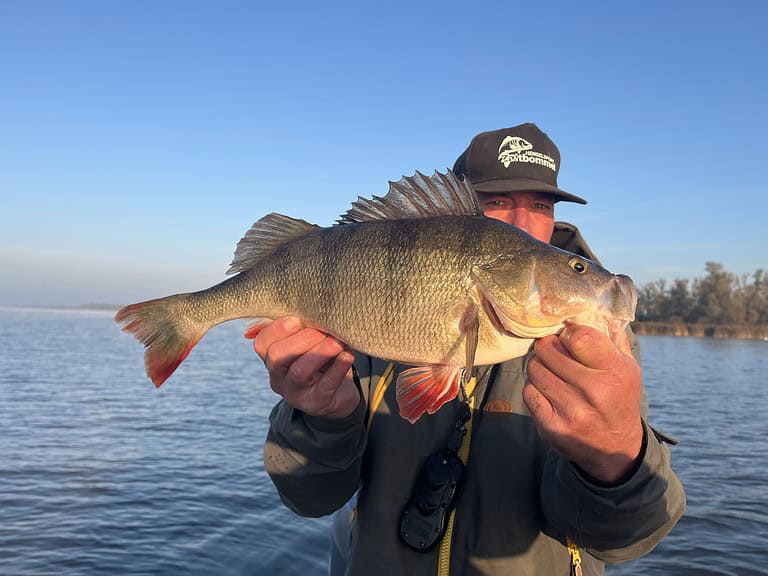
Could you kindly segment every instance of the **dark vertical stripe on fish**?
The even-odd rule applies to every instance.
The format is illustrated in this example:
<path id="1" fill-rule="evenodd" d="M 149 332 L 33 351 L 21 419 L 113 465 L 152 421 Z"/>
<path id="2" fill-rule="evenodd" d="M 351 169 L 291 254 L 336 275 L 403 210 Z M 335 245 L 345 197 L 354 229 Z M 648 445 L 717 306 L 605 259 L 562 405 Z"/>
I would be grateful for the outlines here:
<path id="1" fill-rule="evenodd" d="M 389 245 L 397 248 L 386 253 L 387 289 L 390 300 L 386 305 L 392 309 L 396 308 L 399 302 L 407 302 L 410 295 L 411 282 L 404 281 L 403 276 L 409 272 L 402 269 L 402 253 L 412 250 L 419 241 L 419 227 L 410 225 L 408 221 L 402 221 L 391 227 L 389 234 Z"/>
<path id="2" fill-rule="evenodd" d="M 477 237 L 478 226 L 476 220 L 472 218 L 461 219 L 461 229 L 458 253 L 463 254 L 468 253 L 472 253 L 472 251 L 482 239 Z"/>
<path id="3" fill-rule="evenodd" d="M 342 232 L 342 242 L 339 241 L 339 234 L 323 234 L 319 247 L 321 255 L 322 271 L 319 278 L 320 284 L 318 288 L 320 319 L 339 318 L 341 314 L 336 305 L 344 305 L 346 295 L 341 293 L 345 290 L 345 283 L 339 278 L 345 260 L 341 257 L 341 244 L 353 245 L 352 238 L 355 234 L 351 226 L 347 226 L 348 230 Z"/>
<path id="4" fill-rule="evenodd" d="M 289 262 L 293 261 L 294 253 L 298 250 L 294 244 L 282 244 L 276 248 L 271 261 L 273 267 L 273 272 L 264 279 L 272 300 L 282 305 L 284 309 L 295 309 L 298 302 L 298 296 L 294 287 L 291 282 L 285 282 L 285 278 L 279 272 L 280 269 L 285 270 Z"/>

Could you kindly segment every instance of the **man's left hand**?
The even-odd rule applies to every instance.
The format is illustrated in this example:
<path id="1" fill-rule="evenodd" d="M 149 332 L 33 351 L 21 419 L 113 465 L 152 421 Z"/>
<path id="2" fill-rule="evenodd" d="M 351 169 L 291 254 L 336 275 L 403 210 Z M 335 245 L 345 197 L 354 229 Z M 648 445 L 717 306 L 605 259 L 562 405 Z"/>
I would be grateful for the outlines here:
<path id="1" fill-rule="evenodd" d="M 641 368 L 632 356 L 626 334 L 622 334 L 619 346 L 597 330 L 586 326 L 568 325 L 557 335 L 547 336 L 536 341 L 534 347 L 535 354 L 528 363 L 528 381 L 523 391 L 523 397 L 538 427 L 541 436 L 557 451 L 595 479 L 609 483 L 623 479 L 633 467 L 642 450 L 643 430 L 640 412 L 640 403 L 642 384 Z"/>

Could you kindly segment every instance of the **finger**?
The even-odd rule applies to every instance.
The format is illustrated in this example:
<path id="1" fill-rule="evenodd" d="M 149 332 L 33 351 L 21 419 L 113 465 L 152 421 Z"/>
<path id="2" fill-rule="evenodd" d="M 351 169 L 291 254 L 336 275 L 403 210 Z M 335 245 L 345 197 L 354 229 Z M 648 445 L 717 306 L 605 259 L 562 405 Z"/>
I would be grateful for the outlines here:
<path id="1" fill-rule="evenodd" d="M 571 384 L 563 379 L 549 368 L 535 355 L 528 363 L 527 369 L 528 377 L 528 385 L 536 389 L 547 401 L 551 407 L 552 411 L 558 414 L 563 415 L 567 413 L 570 406 L 576 405 L 580 401 L 579 396 L 579 391 L 574 389 Z M 568 362 L 574 363 L 572 359 Z"/>
<path id="2" fill-rule="evenodd" d="M 262 359 L 266 361 L 266 354 L 271 345 L 278 341 L 294 334 L 301 330 L 301 324 L 299 318 L 292 316 L 288 316 L 276 320 L 261 330 L 255 335 L 254 342 L 254 348 L 256 352 Z"/>
<path id="3" fill-rule="evenodd" d="M 313 334 L 308 334 L 307 342 L 315 343 L 299 355 L 288 354 L 289 364 L 287 375 L 293 381 L 307 385 L 315 384 L 318 373 L 326 367 L 330 367 L 339 355 L 343 352 L 349 352 L 341 342 L 332 337 L 313 330 Z M 292 352 L 300 350 L 296 347 Z M 302 336 L 303 331 L 296 336 Z"/>
<path id="4" fill-rule="evenodd" d="M 560 394 L 550 395 L 553 389 L 542 386 L 531 378 L 523 389 L 523 399 L 527 406 L 536 425 L 540 437 L 558 451 L 566 448 L 578 431 L 585 415 L 584 404 L 568 385 L 564 383 Z"/>
<path id="5" fill-rule="evenodd" d="M 522 397 L 532 417 L 539 427 L 547 425 L 554 417 L 554 410 L 551 404 L 544 394 L 528 379 L 522 391 Z"/>
<path id="6" fill-rule="evenodd" d="M 317 353 L 307 358 L 303 357 L 324 340 L 326 335 L 310 328 L 303 328 L 298 332 L 275 342 L 268 348 L 264 362 L 271 374 L 288 376 L 288 371 L 292 370 L 291 379 L 298 381 L 303 380 L 316 369 L 311 367 L 304 369 L 301 360 L 305 363 L 316 357 Z M 328 362 L 331 358 L 326 358 L 324 362 Z M 299 362 L 297 366 L 293 365 Z"/>
<path id="7" fill-rule="evenodd" d="M 322 374 L 318 379 L 316 384 L 318 393 L 331 395 L 336 393 L 343 380 L 348 376 L 352 377 L 351 368 L 354 361 L 354 354 L 351 350 L 344 348 L 334 359 L 328 368 Z"/>
<path id="8" fill-rule="evenodd" d="M 546 370 L 550 372 L 564 382 L 572 382 L 576 379 L 582 378 L 588 369 L 570 354 L 558 335 L 553 335 L 537 340 L 534 344 L 534 350 L 535 354 L 531 360 L 535 360 L 543 365 Z M 531 365 L 530 361 L 528 369 L 530 371 Z"/>
<path id="9" fill-rule="evenodd" d="M 305 374 L 299 373 L 298 379 L 292 375 L 275 382 L 272 389 L 281 394 L 288 403 L 306 413 L 337 418 L 346 416 L 353 412 L 359 403 L 360 395 L 353 379 L 351 367 L 355 356 L 352 351 L 342 347 L 341 352 L 336 355 L 319 370 L 312 369 Z M 307 358 L 303 357 L 296 360 L 291 366 L 291 373 L 296 366 L 300 366 Z M 313 355 L 311 350 L 307 356 Z M 324 348 L 321 343 L 318 348 Z"/>
<path id="10" fill-rule="evenodd" d="M 295 362 L 325 339 L 327 335 L 316 330 L 307 328 L 299 330 L 299 332 L 277 341 L 270 345 L 266 352 L 265 359 L 265 364 L 271 376 L 285 377 Z"/>
<path id="11" fill-rule="evenodd" d="M 354 360 L 354 354 L 348 349 L 339 354 L 326 371 L 321 374 L 316 383 L 316 388 L 318 403 L 326 405 L 325 413 L 343 417 L 352 412 L 357 406 L 360 400 L 360 394 L 354 382 L 351 367 Z"/>
<path id="12" fill-rule="evenodd" d="M 313 376 L 309 370 L 302 371 L 301 364 L 295 366 L 305 353 L 311 350 L 318 344 L 324 340 L 326 336 L 321 332 L 310 329 L 302 329 L 297 333 L 276 341 L 267 350 L 264 361 L 269 374 L 270 386 L 275 392 L 283 396 L 286 400 L 301 397 L 313 384 L 312 380 L 305 381 L 302 372 Z M 293 375 L 288 374 L 293 370 Z"/>
<path id="13" fill-rule="evenodd" d="M 621 352 L 608 336 L 595 329 L 590 327 L 572 324 L 567 326 L 559 333 L 559 340 L 567 352 L 580 364 L 595 369 L 607 369 L 613 367 L 618 360 L 618 356 Z"/>

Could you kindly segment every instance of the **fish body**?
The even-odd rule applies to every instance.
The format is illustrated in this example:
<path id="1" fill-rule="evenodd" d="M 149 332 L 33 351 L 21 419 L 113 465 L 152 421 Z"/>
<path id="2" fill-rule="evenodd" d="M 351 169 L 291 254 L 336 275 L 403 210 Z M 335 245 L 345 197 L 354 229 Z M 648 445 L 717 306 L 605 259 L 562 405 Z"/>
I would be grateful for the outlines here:
<path id="1" fill-rule="evenodd" d="M 337 225 L 325 229 L 275 213 L 260 219 L 239 243 L 230 271 L 238 274 L 201 292 L 181 294 L 128 306 L 117 313 L 116 320 L 146 345 L 146 371 L 157 387 L 164 382 L 209 328 L 230 319 L 252 317 L 269 320 L 288 315 L 300 316 L 304 324 L 334 335 L 352 348 L 369 355 L 415 366 L 404 372 L 397 384 L 401 415 L 413 422 L 425 412 L 431 413 L 457 395 L 462 376 L 475 365 L 489 365 L 526 354 L 534 338 L 558 332 L 568 320 L 593 326 L 609 334 L 618 334 L 634 316 L 635 294 L 630 279 L 609 273 L 598 264 L 539 241 L 514 226 L 481 215 L 470 188 L 450 173 L 429 178 L 419 174 L 392 185 L 389 195 L 371 200 L 359 199 Z"/>

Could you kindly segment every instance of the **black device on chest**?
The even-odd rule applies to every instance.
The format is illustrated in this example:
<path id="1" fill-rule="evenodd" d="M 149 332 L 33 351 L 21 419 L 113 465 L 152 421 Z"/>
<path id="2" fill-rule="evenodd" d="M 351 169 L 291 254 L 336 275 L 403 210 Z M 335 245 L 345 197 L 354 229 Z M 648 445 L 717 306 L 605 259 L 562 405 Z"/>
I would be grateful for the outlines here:
<path id="1" fill-rule="evenodd" d="M 466 424 L 471 417 L 471 408 L 466 402 L 461 408 L 458 420 L 451 432 L 447 443 L 447 447 L 428 456 L 423 465 L 415 481 L 412 494 L 401 515 L 400 530 L 400 538 L 407 545 L 417 551 L 427 551 L 441 540 L 447 528 L 449 515 L 455 507 L 464 479 L 464 464 L 458 454 L 463 438 L 467 431 Z"/>

